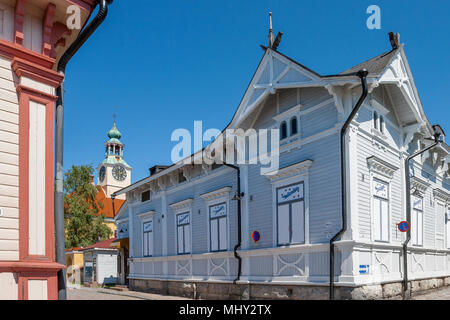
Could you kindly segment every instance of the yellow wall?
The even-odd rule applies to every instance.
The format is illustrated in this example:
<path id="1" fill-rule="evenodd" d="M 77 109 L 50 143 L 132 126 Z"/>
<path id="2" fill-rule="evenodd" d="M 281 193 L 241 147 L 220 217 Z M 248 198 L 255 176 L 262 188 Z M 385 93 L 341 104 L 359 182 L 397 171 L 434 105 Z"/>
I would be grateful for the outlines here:
<path id="1" fill-rule="evenodd" d="M 72 284 L 82 284 L 83 282 L 83 266 L 84 262 L 83 257 L 83 253 L 79 252 L 72 252 L 70 253 L 66 253 L 66 267 L 67 265 L 66 273 L 66 277 L 67 283 Z"/>

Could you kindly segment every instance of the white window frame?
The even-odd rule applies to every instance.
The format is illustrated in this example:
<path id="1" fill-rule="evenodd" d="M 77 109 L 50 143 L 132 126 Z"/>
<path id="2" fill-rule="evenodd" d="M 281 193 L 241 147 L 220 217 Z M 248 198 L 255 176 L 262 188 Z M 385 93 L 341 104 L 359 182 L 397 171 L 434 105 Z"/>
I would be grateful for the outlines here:
<path id="1" fill-rule="evenodd" d="M 192 228 L 191 219 L 192 217 L 190 209 L 189 211 L 182 212 L 175 214 L 176 223 L 176 246 L 177 250 L 176 251 L 178 255 L 182 255 L 189 254 L 192 252 Z M 189 217 L 189 221 L 190 222 L 186 223 L 179 224 L 178 219 L 178 217 L 182 215 L 186 215 L 186 213 Z M 183 249 L 182 252 L 180 251 L 179 242 L 180 241 L 179 236 L 178 229 L 181 227 L 183 230 L 183 237 L 182 241 L 183 245 Z M 189 229 L 188 231 L 189 243 L 189 250 L 186 250 L 186 239 L 185 235 L 186 231 L 186 227 L 190 228 Z"/>
<path id="2" fill-rule="evenodd" d="M 207 228 L 207 244 L 208 252 L 222 252 L 231 250 L 230 249 L 230 194 L 233 188 L 229 187 L 225 187 L 202 195 L 201 196 L 205 202 L 205 208 L 206 212 L 205 216 Z M 227 229 L 226 233 L 227 239 L 227 246 L 226 250 L 218 251 L 211 251 L 211 246 L 210 223 L 210 207 L 221 203 L 226 203 L 227 212 L 226 219 Z"/>
<path id="3" fill-rule="evenodd" d="M 450 249 L 450 206 L 447 206 L 447 210 L 445 222 L 446 222 L 445 226 L 446 240 L 446 248 L 449 249 Z"/>
<path id="4" fill-rule="evenodd" d="M 229 250 L 229 214 L 229 204 L 225 201 L 221 201 L 223 202 L 218 202 L 209 204 L 207 213 L 208 217 L 208 226 L 209 240 L 208 244 L 210 253 L 211 252 L 225 252 Z M 217 241 L 218 240 L 217 244 L 218 246 L 218 250 L 212 250 L 212 240 L 213 240 L 211 235 L 212 221 L 214 221 L 216 220 L 218 221 L 217 225 L 218 231 L 217 235 L 218 237 Z M 224 218 L 223 216 L 219 217 L 211 218 L 211 208 L 212 208 L 219 205 L 225 205 L 226 209 L 226 214 Z M 226 226 L 225 237 L 226 235 L 226 247 L 223 249 L 221 249 L 221 244 L 220 240 L 221 236 L 220 231 L 220 222 L 221 220 L 225 220 Z"/>
<path id="5" fill-rule="evenodd" d="M 154 243 L 154 237 L 155 225 L 153 217 L 156 212 L 154 211 L 150 211 L 138 215 L 139 218 L 141 222 L 141 228 L 142 242 L 141 240 L 142 246 L 142 257 L 153 257 L 154 255 L 154 248 L 155 250 Z M 145 255 L 144 246 L 144 224 L 150 222 L 152 222 L 152 232 L 151 230 L 152 242 L 151 255 Z"/>
<path id="6" fill-rule="evenodd" d="M 174 227 L 173 231 L 175 236 L 174 252 L 178 255 L 188 254 L 192 254 L 193 250 L 192 235 L 193 216 L 192 211 L 192 204 L 194 200 L 191 198 L 186 199 L 176 203 L 170 204 L 173 214 Z M 185 213 L 189 213 L 189 226 L 190 252 L 183 253 L 179 253 L 178 246 L 178 223 L 177 216 Z"/>
<path id="7" fill-rule="evenodd" d="M 392 225 L 391 202 L 392 197 L 391 193 L 392 193 L 391 181 L 380 175 L 375 173 L 371 173 L 370 189 L 371 199 L 371 226 L 372 224 L 371 233 L 371 238 L 372 242 L 387 243 L 391 243 L 391 233 L 392 233 L 391 229 Z M 376 234 L 375 215 L 375 206 L 374 204 L 377 199 L 385 200 L 387 202 L 388 218 L 388 233 L 387 240 L 380 239 L 376 239 L 375 234 Z M 386 184 L 388 188 L 388 199 L 383 199 L 374 195 L 373 191 L 374 187 L 375 180 L 377 180 L 381 183 Z"/>
<path id="8" fill-rule="evenodd" d="M 276 200 L 275 198 L 276 205 L 276 209 L 277 213 L 276 214 L 277 224 L 276 228 L 277 232 L 276 237 L 277 245 L 278 247 L 283 246 L 289 246 L 294 245 L 305 244 L 305 238 L 306 240 L 305 231 L 305 185 L 303 181 L 295 183 L 281 186 L 276 188 Z M 292 204 L 301 203 L 303 207 L 303 213 L 302 211 L 303 217 L 303 242 L 293 242 L 293 233 L 292 229 L 293 225 L 292 219 L 293 221 Z M 289 221 L 288 225 L 289 231 L 289 239 L 287 243 L 279 243 L 279 212 L 280 206 L 284 205 L 289 205 Z M 297 186 L 302 186 L 303 196 L 300 200 L 295 200 L 284 202 L 280 202 L 278 190 L 292 186 Z"/>
<path id="9" fill-rule="evenodd" d="M 145 257 L 153 257 L 154 255 L 154 223 L 152 218 L 142 221 L 142 256 Z M 150 248 L 149 243 L 147 243 L 147 253 L 152 253 L 146 255 L 144 243 L 145 241 L 145 235 L 146 233 L 150 233 L 151 235 L 151 251 Z M 144 231 L 144 225 L 151 222 L 152 224 L 152 231 L 148 232 Z"/>
<path id="10" fill-rule="evenodd" d="M 410 225 L 411 231 L 411 245 L 419 247 L 423 247 L 424 243 L 424 197 L 411 196 L 411 227 Z M 417 220 L 418 214 L 420 213 L 422 222 L 421 223 L 421 230 L 415 230 L 417 226 L 417 221 L 414 221 L 413 216 L 414 218 L 414 214 Z M 415 198 L 423 200 L 422 201 L 422 209 L 416 209 L 415 206 Z M 419 243 L 418 238 L 419 231 L 420 231 L 421 235 L 421 243 Z"/>
<path id="11" fill-rule="evenodd" d="M 309 190 L 309 169 L 313 163 L 310 159 L 287 167 L 280 169 L 275 174 L 268 173 L 267 177 L 271 180 L 272 186 L 272 243 L 273 247 L 278 247 L 278 229 L 277 218 L 278 211 L 277 194 L 277 190 L 282 187 L 300 183 L 303 183 L 304 189 L 304 243 L 287 245 L 286 247 L 297 245 L 310 244 L 310 232 L 309 228 L 310 224 L 310 217 L 309 210 L 310 206 L 309 201 L 310 197 Z"/>

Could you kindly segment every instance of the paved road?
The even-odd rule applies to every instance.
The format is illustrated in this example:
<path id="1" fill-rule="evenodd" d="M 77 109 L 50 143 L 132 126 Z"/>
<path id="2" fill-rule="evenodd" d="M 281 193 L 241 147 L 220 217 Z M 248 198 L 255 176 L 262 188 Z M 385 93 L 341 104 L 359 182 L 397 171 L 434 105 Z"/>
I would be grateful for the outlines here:
<path id="1" fill-rule="evenodd" d="M 130 291 L 121 292 L 108 289 L 96 288 L 89 288 L 83 287 L 78 289 L 70 288 L 67 289 L 67 299 L 70 300 L 180 300 L 184 299 L 184 298 L 145 293 Z"/>
<path id="2" fill-rule="evenodd" d="M 450 300 L 450 287 L 446 287 L 441 289 L 436 290 L 432 290 L 429 292 L 422 295 L 415 296 L 411 299 L 414 300 Z"/>

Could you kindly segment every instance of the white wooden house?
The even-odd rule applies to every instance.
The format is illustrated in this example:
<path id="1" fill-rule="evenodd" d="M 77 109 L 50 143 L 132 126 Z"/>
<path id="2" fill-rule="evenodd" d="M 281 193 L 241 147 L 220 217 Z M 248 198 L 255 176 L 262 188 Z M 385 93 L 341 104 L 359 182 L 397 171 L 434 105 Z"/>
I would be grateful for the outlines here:
<path id="1" fill-rule="evenodd" d="M 347 230 L 336 243 L 335 278 L 337 298 L 382 298 L 402 294 L 402 248 L 406 235 L 398 230 L 398 223 L 406 219 L 406 196 L 404 159 L 428 143 L 434 131 L 425 114 L 402 44 L 391 50 L 337 75 L 322 76 L 272 48 L 265 48 L 263 57 L 228 128 L 281 128 L 279 168 L 276 174 L 261 174 L 259 165 L 240 165 L 241 217 L 241 243 L 235 255 L 234 249 L 239 240 L 237 178 L 236 170 L 226 166 L 177 163 L 118 191 L 117 195 L 126 193 L 127 201 L 116 217 L 118 228 L 126 228 L 130 246 L 130 286 L 135 289 L 207 298 L 328 298 L 330 239 L 341 229 L 340 130 L 362 92 L 360 78 L 346 75 L 367 68 L 368 95 L 347 133 L 347 189 L 345 193 L 348 203 Z M 413 291 L 448 284 L 450 279 L 450 224 L 448 215 L 450 199 L 450 147 L 443 142 L 414 160 L 411 169 L 413 191 L 412 236 L 408 249 L 408 275 Z M 252 239 L 255 231 L 260 235 L 259 242 Z M 239 258 L 242 262 L 241 274 L 238 279 Z M 149 189 L 152 196 L 141 198 Z"/>

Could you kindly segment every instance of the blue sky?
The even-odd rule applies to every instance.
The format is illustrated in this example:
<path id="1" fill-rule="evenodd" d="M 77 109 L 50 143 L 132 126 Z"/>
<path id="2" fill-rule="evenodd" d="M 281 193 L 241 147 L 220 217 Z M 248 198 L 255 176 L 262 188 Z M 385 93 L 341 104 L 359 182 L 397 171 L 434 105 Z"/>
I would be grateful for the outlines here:
<path id="1" fill-rule="evenodd" d="M 278 50 L 321 74 L 337 73 L 390 49 L 387 33 L 391 31 L 399 32 L 426 112 L 432 123 L 440 123 L 450 136 L 449 90 L 450 86 L 450 27 L 448 23 L 450 1 L 427 1 L 407 0 L 385 1 L 345 0 L 341 1 L 231 0 L 224 1 L 184 0 L 171 1 L 115 0 L 106 21 L 72 60 L 67 68 L 66 89 L 64 164 L 66 169 L 75 164 L 92 164 L 95 168 L 103 159 L 106 134 L 113 124 L 113 113 L 117 112 L 117 125 L 123 136 L 122 140 L 125 144 L 125 160 L 134 168 L 132 182 L 148 176 L 148 168 L 155 164 L 170 164 L 170 151 L 176 143 L 170 140 L 172 131 L 178 128 L 193 130 L 194 120 L 203 120 L 203 129 L 212 128 L 223 129 L 231 119 L 263 54 L 259 44 L 267 44 L 268 12 L 273 11 L 274 32 L 283 31 L 285 36 Z M 366 8 L 373 3 L 381 7 L 381 30 L 368 30 Z"/>

